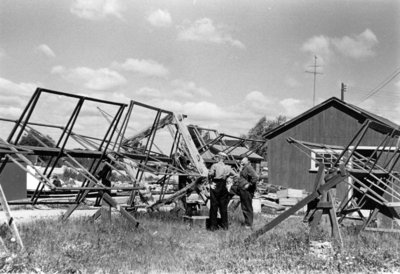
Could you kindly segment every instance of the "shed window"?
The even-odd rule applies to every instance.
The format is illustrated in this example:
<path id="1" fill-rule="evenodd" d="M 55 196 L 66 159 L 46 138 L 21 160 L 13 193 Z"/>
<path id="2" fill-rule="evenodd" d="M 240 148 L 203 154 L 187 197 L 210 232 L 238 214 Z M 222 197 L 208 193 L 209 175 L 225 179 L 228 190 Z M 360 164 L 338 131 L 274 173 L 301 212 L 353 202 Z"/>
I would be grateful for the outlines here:
<path id="1" fill-rule="evenodd" d="M 328 169 L 333 167 L 333 163 L 334 163 L 341 152 L 340 150 L 333 150 L 335 151 L 330 150 L 318 149 L 314 149 L 311 153 L 311 164 L 310 171 L 317 171 L 318 169 L 318 163 L 323 163 L 326 168 Z"/>

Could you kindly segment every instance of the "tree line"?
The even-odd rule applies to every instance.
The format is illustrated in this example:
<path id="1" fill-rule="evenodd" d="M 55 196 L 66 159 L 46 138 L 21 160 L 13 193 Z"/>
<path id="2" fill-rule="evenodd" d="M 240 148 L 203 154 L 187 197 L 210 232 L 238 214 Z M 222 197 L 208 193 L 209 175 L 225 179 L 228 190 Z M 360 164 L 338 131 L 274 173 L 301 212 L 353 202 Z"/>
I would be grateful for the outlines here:
<path id="1" fill-rule="evenodd" d="M 267 119 L 267 118 L 268 117 L 264 116 L 256 123 L 254 127 L 250 129 L 246 137 L 250 139 L 263 140 L 264 140 L 264 135 L 287 121 L 287 117 L 282 115 L 280 115 L 275 118 L 271 119 Z M 248 144 L 250 149 L 254 149 L 256 153 L 263 157 L 265 159 L 266 159 L 267 153 L 267 144 L 266 144 L 261 147 L 257 147 L 260 145 L 256 142 L 251 142 Z"/>

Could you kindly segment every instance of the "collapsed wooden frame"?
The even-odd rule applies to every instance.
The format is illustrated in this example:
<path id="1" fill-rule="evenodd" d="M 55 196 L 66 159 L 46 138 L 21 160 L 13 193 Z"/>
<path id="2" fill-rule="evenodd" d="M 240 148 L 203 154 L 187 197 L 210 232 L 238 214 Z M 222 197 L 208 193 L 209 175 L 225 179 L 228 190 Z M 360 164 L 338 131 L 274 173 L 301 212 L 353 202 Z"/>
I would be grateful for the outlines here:
<path id="1" fill-rule="evenodd" d="M 161 177 L 156 182 L 162 186 L 158 201 L 152 205 L 148 205 L 149 209 L 154 210 L 183 196 L 188 189 L 195 189 L 206 202 L 208 195 L 205 184 L 208 171 L 198 147 L 194 144 L 191 134 L 183 121 L 184 116 L 132 100 L 129 105 L 51 90 L 38 88 L 33 95 L 19 118 L 15 120 L 0 118 L 1 121 L 15 123 L 6 141 L 0 139 L 0 154 L 2 161 L 0 168 L 0 174 L 9 160 L 36 178 L 39 183 L 29 201 L 14 201 L 13 204 L 70 204 L 70 207 L 60 219 L 65 220 L 85 201 L 89 193 L 97 193 L 96 205 L 103 201 L 117 208 L 124 216 L 128 215 L 126 209 L 135 209 L 135 198 L 143 187 L 139 185 L 145 173 L 151 173 Z M 65 125 L 44 123 L 32 121 L 31 117 L 38 105 L 39 100 L 49 94 L 57 96 L 58 100 L 65 102 L 72 98 L 75 104 L 68 116 Z M 44 195 L 46 188 L 53 190 L 67 189 L 54 186 L 52 179 L 52 174 L 56 165 L 64 164 L 82 176 L 84 180 L 79 188 L 67 188 L 75 191 L 73 200 L 50 201 Z M 81 116 L 86 102 L 95 103 L 97 109 L 107 122 L 102 125 L 105 132 L 104 136 L 96 137 L 76 133 L 77 121 Z M 108 187 L 103 184 L 99 174 L 104 168 L 127 175 L 132 183 L 132 188 Z M 136 118 L 134 112 L 138 107 L 153 111 L 155 114 L 150 126 L 130 136 L 127 130 Z M 167 128 L 173 140 L 171 148 L 168 154 L 157 152 L 158 147 L 155 143 L 155 137 L 158 131 L 163 128 Z M 175 193 L 170 197 L 165 197 L 166 187 L 172 176 L 186 176 L 190 178 L 188 185 Z M 112 190 L 126 190 L 130 192 L 130 198 L 125 206 L 117 206 L 116 201 L 108 194 Z M 58 130 L 62 132 L 53 147 L 42 141 L 49 137 L 43 133 L 48 129 Z M 48 157 L 44 170 L 37 169 L 32 161 L 27 156 L 32 155 Z M 34 146 L 20 145 L 19 142 L 24 133 L 29 132 L 40 145 Z M 183 167 L 178 158 L 179 155 L 184 155 L 190 163 L 188 167 Z M 102 107 L 111 105 L 117 109 L 114 115 L 109 114 Z M 71 140 L 83 148 L 77 149 L 67 148 L 67 143 Z M 90 159 L 89 165 L 83 166 L 77 158 L 85 158 Z M 222 138 L 230 135 L 219 134 L 217 142 L 223 142 Z M 236 138 L 242 143 L 249 141 L 256 141 L 242 138 Z M 214 144 L 209 144 L 202 151 L 209 149 Z M 137 146 L 138 142 L 144 142 L 142 146 Z M 100 216 L 98 211 L 93 217 Z M 224 150 L 229 156 L 230 151 Z M 250 151 L 244 157 L 254 152 Z M 135 226 L 139 223 L 134 220 Z M 25 166 L 31 167 L 32 171 Z"/>
<path id="2" fill-rule="evenodd" d="M 349 184 L 349 192 L 334 213 L 339 216 L 339 223 L 352 212 L 358 212 L 362 216 L 361 210 L 367 203 L 372 212 L 368 218 L 363 218 L 363 223 L 360 227 L 360 231 L 366 228 L 377 215 L 381 213 L 395 220 L 400 224 L 400 217 L 396 208 L 400 208 L 400 178 L 395 168 L 400 158 L 400 151 L 399 142 L 400 130 L 387 126 L 375 121 L 366 120 L 346 146 L 335 146 L 323 144 L 318 144 L 297 140 L 293 138 L 288 138 L 288 142 L 300 149 L 304 154 L 316 162 L 320 161 L 310 153 L 317 148 L 335 157 L 325 157 L 320 164 L 313 192 L 295 205 L 250 235 L 246 240 L 251 242 L 280 223 L 306 205 L 314 210 L 323 209 L 320 201 L 327 202 L 326 193 L 340 183 L 345 182 Z M 383 134 L 382 141 L 375 148 L 372 154 L 367 157 L 360 154 L 357 150 L 369 130 L 373 130 Z M 340 232 L 338 233 L 336 215 L 334 221 L 330 213 L 333 236 L 341 242 Z M 329 168 L 324 166 L 324 162 L 329 162 Z M 361 193 L 361 197 L 357 197 L 355 193 Z M 329 210 L 333 205 L 325 208 Z M 320 207 L 314 207 L 320 203 Z M 323 166 L 324 172 L 321 172 Z"/>
<path id="3" fill-rule="evenodd" d="M 136 102 L 132 100 L 120 130 L 117 126 L 122 117 L 123 111 L 127 105 L 97 99 L 38 88 L 31 98 L 19 119 L 15 121 L 8 119 L 2 119 L 3 121 L 14 122 L 15 124 L 9 135 L 7 140 L 0 140 L 0 153 L 4 156 L 0 168 L 1 173 L 8 161 L 12 161 L 36 178 L 39 183 L 29 202 L 30 204 L 47 203 L 39 201 L 46 187 L 54 190 L 61 189 L 54 186 L 51 179 L 52 172 L 57 165 L 62 162 L 82 175 L 84 179 L 81 187 L 73 189 L 77 191 L 75 199 L 70 208 L 64 215 L 62 219 L 67 219 L 78 206 L 83 202 L 90 191 L 98 190 L 98 200 L 103 199 L 106 192 L 117 188 L 105 187 L 97 175 L 101 165 L 108 166 L 110 170 L 118 171 L 123 168 L 132 182 L 140 181 L 145 172 L 153 172 L 157 174 L 157 170 L 152 170 L 148 162 L 163 164 L 165 169 L 162 181 L 174 174 L 182 174 L 194 176 L 199 176 L 198 170 L 188 172 L 178 167 L 173 162 L 172 153 L 176 152 L 179 134 L 176 129 L 174 144 L 170 155 L 161 155 L 152 152 L 152 146 L 157 129 L 171 123 L 171 116 L 179 123 L 179 119 L 174 113 Z M 74 127 L 83 105 L 87 101 L 95 102 L 101 105 L 113 105 L 118 107 L 116 114 L 108 118 L 109 126 L 105 122 L 106 132 L 104 138 L 94 138 L 74 133 Z M 48 124 L 31 122 L 30 118 L 40 97 L 49 94 L 76 99 L 77 102 L 66 124 L 61 126 Z M 150 129 L 145 131 L 139 139 L 148 138 L 145 147 L 139 152 L 134 150 L 124 138 L 124 134 L 132 114 L 133 106 L 139 106 L 157 111 L 156 117 Z M 32 128 L 33 125 L 48 128 L 55 128 L 61 130 L 62 132 L 54 147 L 47 146 L 39 137 L 45 136 L 38 131 Z M 20 138 L 28 128 L 40 145 L 33 147 L 19 145 Z M 43 171 L 36 168 L 26 155 L 37 155 L 50 157 Z M 135 174 L 126 170 L 125 158 L 136 161 L 138 165 Z M 66 144 L 71 138 L 84 147 L 84 150 L 67 149 Z M 76 160 L 80 157 L 92 159 L 89 167 L 85 167 Z M 126 188 L 134 193 L 141 188 L 134 185 L 130 188 Z M 160 116 L 167 113 L 168 122 L 164 123 Z M 108 196 L 107 200 L 110 205 L 117 204 Z M 30 166 L 35 172 L 29 171 L 24 165 Z M 202 170 L 203 176 L 206 171 Z M 23 201 L 18 203 L 27 203 Z"/>

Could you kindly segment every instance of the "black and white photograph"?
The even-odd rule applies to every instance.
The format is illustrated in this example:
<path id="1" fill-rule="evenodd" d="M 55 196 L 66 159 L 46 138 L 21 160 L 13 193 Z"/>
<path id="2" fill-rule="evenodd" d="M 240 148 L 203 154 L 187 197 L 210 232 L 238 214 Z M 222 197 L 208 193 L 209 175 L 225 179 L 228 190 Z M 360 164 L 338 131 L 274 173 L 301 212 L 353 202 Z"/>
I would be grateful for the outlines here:
<path id="1" fill-rule="evenodd" d="M 0 0 L 0 273 L 400 273 L 400 0 L 13 0 Z"/>

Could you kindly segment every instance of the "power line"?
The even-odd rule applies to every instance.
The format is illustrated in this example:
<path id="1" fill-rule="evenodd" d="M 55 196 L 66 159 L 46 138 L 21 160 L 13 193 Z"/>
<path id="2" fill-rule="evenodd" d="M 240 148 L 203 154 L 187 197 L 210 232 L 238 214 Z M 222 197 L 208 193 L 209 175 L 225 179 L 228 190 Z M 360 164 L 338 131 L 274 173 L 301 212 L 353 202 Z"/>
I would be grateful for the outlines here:
<path id="1" fill-rule="evenodd" d="M 309 66 L 313 68 L 313 71 L 307 71 L 307 70 L 304 72 L 308 73 L 312 73 L 314 75 L 313 90 L 313 106 L 315 106 L 315 102 L 316 88 L 316 75 L 318 74 L 322 74 L 324 73 L 317 72 L 317 67 L 321 67 L 317 65 L 317 56 L 314 56 L 314 64 L 315 65 Z"/>
<path id="2" fill-rule="evenodd" d="M 400 74 L 400 68 L 398 68 L 385 79 L 380 83 L 373 89 L 369 92 L 369 93 L 360 103 L 364 102 L 366 100 L 374 95 L 378 92 L 384 87 L 388 84 L 395 78 Z"/>
<path id="3" fill-rule="evenodd" d="M 346 85 L 349 90 L 350 88 L 352 93 L 364 94 L 365 97 L 366 90 L 370 89 L 369 88 L 357 86 L 350 85 Z M 399 92 L 398 90 L 386 89 L 379 90 L 385 93 L 389 93 L 398 94 Z"/>

